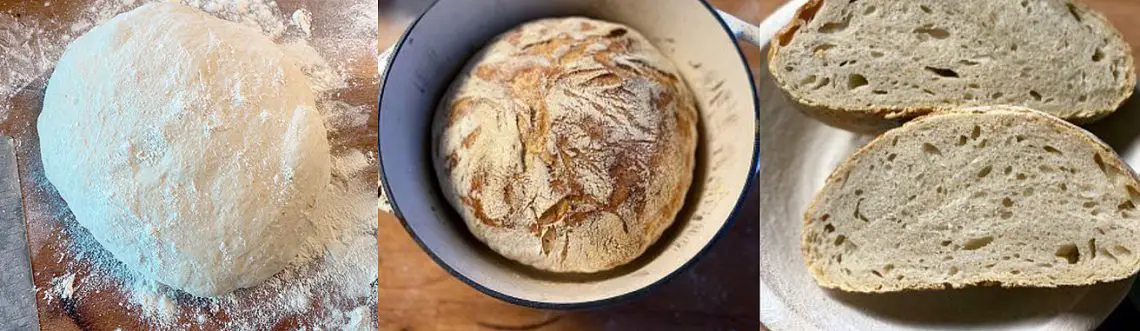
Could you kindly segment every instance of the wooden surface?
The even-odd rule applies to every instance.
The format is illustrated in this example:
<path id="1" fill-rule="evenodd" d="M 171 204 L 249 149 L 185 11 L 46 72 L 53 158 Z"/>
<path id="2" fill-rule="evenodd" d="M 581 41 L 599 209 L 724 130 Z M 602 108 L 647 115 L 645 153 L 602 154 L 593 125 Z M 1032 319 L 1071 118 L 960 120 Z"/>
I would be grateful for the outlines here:
<path id="1" fill-rule="evenodd" d="M 0 97 L 0 112 L 8 110 L 7 117 L 0 116 L 0 134 L 13 137 L 17 145 L 17 156 L 28 229 L 29 249 L 33 266 L 33 280 L 37 287 L 36 300 L 43 330 L 144 330 L 150 327 L 138 319 L 139 312 L 122 303 L 127 300 L 122 290 L 111 286 L 84 289 L 82 300 L 61 300 L 48 293 L 52 279 L 68 272 L 76 272 L 75 284 L 82 284 L 93 267 L 90 260 L 76 258 L 67 248 L 75 236 L 91 236 L 83 231 L 71 234 L 70 229 L 79 228 L 64 202 L 43 176 L 38 139 L 34 124 L 42 106 L 44 86 L 50 75 L 50 70 L 7 99 Z M 352 105 L 371 105 L 371 114 L 366 126 L 330 132 L 329 139 L 334 152 L 348 148 L 370 151 L 376 150 L 378 108 L 376 103 L 378 96 L 375 51 L 370 45 L 365 49 L 348 49 L 344 40 L 354 38 L 360 39 L 360 46 L 374 38 L 368 31 L 360 35 L 345 35 L 341 32 L 322 28 L 330 22 L 344 19 L 343 14 L 335 11 L 347 8 L 348 2 L 338 2 L 338 7 L 319 1 L 279 0 L 278 4 L 284 19 L 299 8 L 307 8 L 313 14 L 313 31 L 309 43 L 331 63 L 342 65 L 341 70 L 348 76 L 346 88 L 334 91 L 332 99 Z M 100 0 L 51 0 L 51 6 L 43 6 L 45 1 L 0 0 L 0 12 L 24 22 L 49 27 L 41 33 L 67 33 L 68 23 L 80 16 L 81 9 L 93 3 L 108 3 Z M 178 307 L 179 323 L 196 324 L 191 311 L 202 307 L 206 302 L 182 294 L 175 298 Z M 330 309 L 352 308 L 347 307 L 316 307 L 307 313 L 290 316 L 278 324 L 277 329 L 293 329 L 308 319 Z M 216 329 L 230 317 L 223 309 L 209 314 L 207 324 L 194 326 L 197 329 Z M 243 295 L 238 300 L 253 305 L 265 301 Z M 12 75 L 11 68 L 0 68 L 0 75 Z M 0 48 L 0 56 L 4 56 L 7 49 Z M 377 177 L 365 178 L 373 183 Z"/>
<path id="2" fill-rule="evenodd" d="M 1136 0 L 1077 0 L 1104 14 L 1115 27 L 1120 30 L 1128 43 L 1132 45 L 1134 54 L 1140 54 L 1140 18 L 1140 1 Z M 780 0 L 768 0 L 760 2 L 758 16 L 762 19 L 767 17 L 781 6 L 786 1 Z M 1135 324 L 1128 324 L 1130 329 L 1134 329 Z M 1121 325 L 1128 322 L 1118 322 L 1113 325 Z M 758 71 L 758 68 L 753 68 L 754 72 Z M 766 330 L 762 324 L 761 330 Z"/>
<path id="3" fill-rule="evenodd" d="M 574 312 L 538 310 L 512 305 L 485 295 L 455 279 L 433 262 L 414 242 L 394 217 L 383 212 L 379 219 L 380 253 L 379 314 L 381 330 L 721 330 L 757 330 L 759 323 L 759 313 L 757 209 L 759 195 L 751 191 L 745 210 L 727 232 L 697 264 L 641 298 L 600 309 Z M 409 18 L 422 10 L 423 1 L 380 1 L 380 45 L 385 48 L 398 38 Z M 760 0 L 713 0 L 713 4 L 752 23 L 758 23 L 762 15 Z M 747 56 L 752 64 L 759 63 L 759 49 L 746 45 Z"/>

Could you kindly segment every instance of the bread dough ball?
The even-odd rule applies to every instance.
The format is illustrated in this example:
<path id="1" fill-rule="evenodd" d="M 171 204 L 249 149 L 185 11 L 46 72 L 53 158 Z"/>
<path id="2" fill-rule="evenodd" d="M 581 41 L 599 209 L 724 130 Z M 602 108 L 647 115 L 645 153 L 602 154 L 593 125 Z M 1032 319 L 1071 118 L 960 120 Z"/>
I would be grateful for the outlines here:
<path id="1" fill-rule="evenodd" d="M 323 122 L 314 105 L 314 95 L 301 69 L 269 39 L 251 28 L 212 17 L 195 9 L 173 3 L 148 4 L 114 18 L 84 34 L 67 47 L 49 81 L 37 125 L 45 174 L 67 203 L 79 223 L 111 254 L 130 269 L 196 296 L 213 296 L 256 285 L 283 269 L 298 253 L 299 243 L 313 231 L 307 215 L 330 181 L 329 147 Z"/>
<path id="2" fill-rule="evenodd" d="M 692 177 L 695 160 L 697 111 L 694 98 L 672 64 L 639 33 L 623 25 L 582 18 L 559 18 L 530 22 L 499 36 L 469 62 L 440 103 L 434 123 L 434 162 L 442 190 L 474 235 L 504 257 L 541 269 L 560 272 L 595 272 L 625 264 L 643 253 L 672 222 L 683 204 Z"/>

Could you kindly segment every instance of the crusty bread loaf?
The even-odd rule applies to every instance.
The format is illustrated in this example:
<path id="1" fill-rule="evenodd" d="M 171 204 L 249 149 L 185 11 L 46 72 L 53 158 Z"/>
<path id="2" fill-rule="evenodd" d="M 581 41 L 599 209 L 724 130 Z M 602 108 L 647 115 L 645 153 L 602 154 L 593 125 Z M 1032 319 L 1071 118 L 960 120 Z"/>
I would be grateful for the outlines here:
<path id="1" fill-rule="evenodd" d="M 880 132 L 915 117 L 937 110 L 999 104 L 1028 106 L 1079 124 L 1096 120 L 1114 111 L 1130 96 L 1135 85 L 1134 63 L 1129 46 L 1103 16 L 1079 3 L 1066 0 L 909 0 L 811 0 L 798 11 L 792 22 L 774 37 L 769 50 L 769 70 L 778 85 L 806 114 L 833 126 L 864 133 Z"/>
<path id="2" fill-rule="evenodd" d="M 495 251 L 508 258 L 541 269 L 560 272 L 596 272 L 627 263 L 643 253 L 673 221 L 681 206 L 693 176 L 697 117 L 695 100 L 671 63 L 640 34 L 626 26 L 583 18 L 540 19 L 520 26 L 496 38 L 467 64 L 439 105 L 433 129 L 434 162 L 443 192 L 462 216 L 471 232 Z"/>
<path id="3" fill-rule="evenodd" d="M 884 292 L 911 289 L 955 288 L 981 284 L 999 284 L 1005 287 L 1048 287 L 1091 284 L 1123 279 L 1135 273 L 1140 266 L 1140 186 L 1134 173 L 1110 149 L 1091 134 L 1071 124 L 1038 111 L 1007 105 L 937 113 L 916 119 L 875 139 L 843 163 L 828 179 L 805 214 L 802 248 L 809 271 L 821 286 L 859 292 Z"/>

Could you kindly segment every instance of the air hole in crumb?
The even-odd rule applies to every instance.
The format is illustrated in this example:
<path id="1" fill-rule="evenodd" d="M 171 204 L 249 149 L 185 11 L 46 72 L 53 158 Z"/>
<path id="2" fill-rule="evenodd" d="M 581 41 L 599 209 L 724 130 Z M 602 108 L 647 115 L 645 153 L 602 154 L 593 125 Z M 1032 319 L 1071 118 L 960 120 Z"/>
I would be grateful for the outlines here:
<path id="1" fill-rule="evenodd" d="M 920 5 L 919 8 L 924 12 L 928 14 L 931 14 L 932 12 L 932 10 L 928 7 L 924 5 Z"/>
<path id="2" fill-rule="evenodd" d="M 986 166 L 978 172 L 976 176 L 979 178 L 983 178 L 987 176 L 992 170 L 992 166 Z"/>
<path id="3" fill-rule="evenodd" d="M 1018 51 L 1019 47 L 1019 45 L 1017 44 L 1012 44 L 1010 45 L 1010 49 L 1013 53 L 1014 52 Z"/>
<path id="4" fill-rule="evenodd" d="M 890 162 L 896 159 L 897 155 L 898 154 L 892 153 L 887 156 L 887 161 Z"/>
<path id="5" fill-rule="evenodd" d="M 957 146 L 962 146 L 966 144 L 967 142 L 967 137 L 965 136 L 960 136 L 959 135 L 958 140 L 955 144 Z"/>
<path id="6" fill-rule="evenodd" d="M 1018 270 L 1011 270 L 1010 273 L 1014 275 L 1016 275 L 1020 274 L 1020 271 Z"/>
<path id="7" fill-rule="evenodd" d="M 941 40 L 949 37 L 950 35 L 949 31 L 939 28 L 921 27 L 913 30 L 914 33 L 919 34 L 921 40 L 925 40 L 927 37 Z"/>
<path id="8" fill-rule="evenodd" d="M 1000 213 L 1000 217 L 1007 220 L 1011 218 L 1012 218 L 1013 214 L 1011 211 L 1006 210 L 1001 212 Z"/>
<path id="9" fill-rule="evenodd" d="M 1079 250 L 1076 245 L 1072 244 L 1061 245 L 1056 251 L 1055 254 L 1056 257 L 1064 259 L 1070 264 L 1074 264 L 1078 262 L 1080 258 Z"/>
<path id="10" fill-rule="evenodd" d="M 802 86 L 806 86 L 816 81 L 818 77 L 815 75 L 809 75 L 800 81 L 800 85 Z"/>
<path id="11" fill-rule="evenodd" d="M 976 139 L 980 136 L 981 132 L 981 130 L 980 126 L 974 125 L 971 132 L 971 139 Z"/>
<path id="12" fill-rule="evenodd" d="M 1008 166 L 1004 168 L 1003 172 L 1005 175 L 1009 175 L 1011 173 L 1012 169 L 1012 167 L 1010 166 Z"/>
<path id="13" fill-rule="evenodd" d="M 1026 174 L 1020 173 L 1019 172 L 1016 176 L 1016 179 L 1020 180 L 1024 180 L 1028 178 L 1027 177 Z"/>
<path id="14" fill-rule="evenodd" d="M 857 196 L 861 196 L 864 192 L 863 190 L 859 189 L 858 189 L 854 191 L 854 194 Z"/>
<path id="15" fill-rule="evenodd" d="M 921 90 L 925 93 L 934 96 L 932 95 L 936 95 L 936 93 L 927 89 L 926 89 Z"/>
<path id="16" fill-rule="evenodd" d="M 948 246 L 953 242 L 948 240 L 947 240 L 940 242 L 940 245 L 944 247 Z"/>
<path id="17" fill-rule="evenodd" d="M 825 224 L 824 231 L 826 233 L 831 233 L 835 231 L 835 227 L 833 225 L 829 224 L 827 224 L 826 226 Z"/>
<path id="18" fill-rule="evenodd" d="M 812 52 L 816 54 L 820 54 L 818 53 L 824 52 L 833 48 L 837 46 L 836 45 L 828 43 L 824 43 L 816 46 L 812 48 Z"/>
<path id="19" fill-rule="evenodd" d="M 922 148 L 923 152 L 930 155 L 936 155 L 940 156 L 942 155 L 940 151 L 937 147 L 932 144 L 928 143 L 923 143 Z"/>
<path id="20" fill-rule="evenodd" d="M 880 58 L 884 56 L 885 56 L 885 54 L 881 52 L 877 51 L 871 51 L 870 54 L 873 58 Z"/>
<path id="21" fill-rule="evenodd" d="M 980 85 L 979 85 L 975 83 L 971 83 L 967 85 L 968 88 L 972 88 L 975 89 L 980 88 Z"/>
<path id="22" fill-rule="evenodd" d="M 1034 98 L 1037 101 L 1041 101 L 1042 99 L 1042 95 L 1036 91 L 1034 90 L 1030 90 L 1032 91 L 1029 91 L 1030 96 Z"/>
<path id="23" fill-rule="evenodd" d="M 1063 183 L 1062 182 L 1059 186 L 1062 191 L 1067 191 L 1067 184 Z"/>
<path id="24" fill-rule="evenodd" d="M 883 277 L 881 273 L 877 271 L 873 270 L 871 271 L 870 272 L 876 276 L 881 278 Z"/>
<path id="25" fill-rule="evenodd" d="M 825 34 L 840 32 L 847 29 L 850 20 L 850 16 L 844 18 L 844 20 L 839 22 L 829 22 L 824 24 L 820 27 L 818 31 Z"/>
<path id="26" fill-rule="evenodd" d="M 1123 255 L 1126 256 L 1132 254 L 1132 252 L 1127 248 L 1123 246 L 1119 245 L 1115 245 L 1112 250 L 1115 254 L 1119 255 Z"/>
<path id="27" fill-rule="evenodd" d="M 960 78 L 959 74 L 955 71 L 950 69 L 938 68 L 926 66 L 924 69 L 939 76 L 949 78 Z"/>
<path id="28" fill-rule="evenodd" d="M 839 235 L 835 238 L 834 243 L 834 245 L 839 246 L 843 244 L 846 240 L 846 236 L 844 235 Z"/>
<path id="29" fill-rule="evenodd" d="M 1091 259 L 1095 259 L 1097 255 L 1097 248 L 1095 242 L 1095 238 L 1090 238 L 1088 242 L 1090 255 L 1091 255 Z"/>
<path id="30" fill-rule="evenodd" d="M 1050 153 L 1058 155 L 1063 155 L 1063 153 L 1057 149 L 1051 146 L 1046 145 L 1046 146 L 1043 147 L 1044 150 Z"/>
<path id="31" fill-rule="evenodd" d="M 1130 201 L 1125 201 L 1119 204 L 1117 207 L 1118 210 L 1132 210 L 1136 209 L 1136 208 L 1132 201 L 1128 200 Z"/>
<path id="32" fill-rule="evenodd" d="M 988 245 L 995 239 L 991 236 L 985 236 L 987 237 L 976 238 L 967 240 L 964 244 L 962 250 L 974 250 L 979 249 Z"/>
<path id="33" fill-rule="evenodd" d="M 870 15 L 874 13 L 877 9 L 877 7 L 873 6 L 869 6 L 863 10 L 863 15 Z"/>
<path id="34" fill-rule="evenodd" d="M 991 99 L 998 99 L 1004 96 L 1004 94 L 1000 92 L 996 92 L 991 95 Z"/>
<path id="35" fill-rule="evenodd" d="M 1004 197 L 1001 202 L 1003 206 L 1008 208 L 1013 206 L 1013 201 L 1008 197 Z"/>
<path id="36" fill-rule="evenodd" d="M 1107 175 L 1108 171 L 1103 159 L 1099 153 L 1095 154 L 1094 155 L 1094 161 L 1097 165 L 1100 170 Z"/>
<path id="37" fill-rule="evenodd" d="M 872 93 L 878 95 L 884 95 L 888 94 L 888 92 L 883 90 L 873 90 Z"/>
<path id="38" fill-rule="evenodd" d="M 1092 56 L 1092 61 L 1094 62 L 1098 62 L 1104 59 L 1105 55 L 1102 50 L 1098 48 L 1098 49 L 1095 50 L 1093 55 Z"/>
<path id="39" fill-rule="evenodd" d="M 825 86 L 830 85 L 831 81 L 832 80 L 828 77 L 824 77 L 817 85 L 812 88 L 814 89 L 818 89 Z"/>
<path id="40" fill-rule="evenodd" d="M 1079 102 L 1083 102 L 1087 101 L 1088 97 L 1087 95 L 1080 95 L 1078 99 Z"/>
<path id="41" fill-rule="evenodd" d="M 1069 12 L 1076 21 L 1081 22 L 1083 21 L 1082 17 L 1078 14 L 1078 11 L 1076 7 L 1072 4 L 1066 4 L 1067 7 Z"/>
<path id="42" fill-rule="evenodd" d="M 852 74 L 848 76 L 848 89 L 853 89 L 864 86 L 868 85 L 869 83 L 865 76 L 858 74 Z"/>
<path id="43" fill-rule="evenodd" d="M 958 63 L 963 65 L 970 66 L 981 64 L 979 62 L 968 60 L 959 60 Z"/>

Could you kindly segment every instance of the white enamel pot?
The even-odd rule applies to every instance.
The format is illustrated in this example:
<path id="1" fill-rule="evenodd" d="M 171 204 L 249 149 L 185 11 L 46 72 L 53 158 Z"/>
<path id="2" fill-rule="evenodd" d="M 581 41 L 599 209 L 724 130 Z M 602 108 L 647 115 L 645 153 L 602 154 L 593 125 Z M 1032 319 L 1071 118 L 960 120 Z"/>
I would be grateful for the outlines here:
<path id="1" fill-rule="evenodd" d="M 488 295 L 517 304 L 541 308 L 586 308 L 612 303 L 647 292 L 695 262 L 729 226 L 733 217 L 745 204 L 757 204 L 744 198 L 758 169 L 759 141 L 756 87 L 736 40 L 758 42 L 758 29 L 720 12 L 702 0 L 438 0 L 411 24 L 398 42 L 381 57 L 383 75 L 379 104 L 379 154 L 384 186 L 394 211 L 410 235 L 441 266 L 457 278 Z M 673 61 L 698 100 L 700 116 L 697 171 L 682 212 L 660 240 L 634 262 L 611 271 L 587 275 L 561 275 L 538 271 L 500 257 L 469 233 L 463 221 L 442 196 L 429 155 L 431 121 L 440 97 L 469 57 L 493 37 L 526 21 L 544 17 L 585 16 L 626 24 L 640 31 Z"/>

